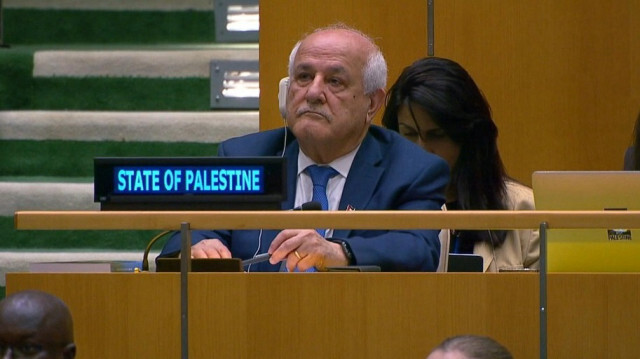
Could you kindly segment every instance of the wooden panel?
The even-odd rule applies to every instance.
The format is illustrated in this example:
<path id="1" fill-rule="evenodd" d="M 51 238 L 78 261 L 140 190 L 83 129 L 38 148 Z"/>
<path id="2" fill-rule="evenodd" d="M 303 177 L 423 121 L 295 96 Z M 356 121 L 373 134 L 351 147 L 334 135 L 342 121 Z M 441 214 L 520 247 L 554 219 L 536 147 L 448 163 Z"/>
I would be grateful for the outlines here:
<path id="1" fill-rule="evenodd" d="M 424 358 L 431 348 L 446 336 L 461 333 L 473 333 L 491 335 L 511 348 L 518 358 L 536 358 L 538 342 L 530 334 L 538 325 L 537 278 L 536 274 L 491 275 L 479 274 L 385 273 L 328 273 L 287 275 L 259 273 L 209 274 L 195 273 L 190 275 L 189 356 L 193 358 L 208 358 L 212 355 L 223 358 L 286 357 L 358 358 Z M 70 305 L 74 319 L 79 358 L 178 357 L 180 342 L 178 274 L 32 274 L 8 273 L 7 278 L 7 293 L 29 288 L 38 288 L 58 295 Z M 469 298 L 478 298 L 472 306 Z"/>
<path id="2" fill-rule="evenodd" d="M 525 294 L 536 290 L 537 276 L 485 276 L 473 274 L 445 276 L 418 274 L 346 274 L 325 273 L 315 276 L 301 275 L 287 276 L 268 274 L 245 275 L 240 282 L 234 276 L 220 276 L 214 280 L 204 275 L 198 287 L 208 281 L 207 291 L 211 297 L 198 297 L 202 302 L 189 302 L 192 307 L 214 307 L 221 312 L 214 321 L 204 317 L 194 318 L 192 330 L 212 333 L 216 337 L 224 335 L 224 327 L 239 334 L 240 345 L 224 345 L 224 341 L 209 341 L 196 346 L 195 356 L 200 357 L 215 350 L 222 357 L 311 357 L 422 358 L 442 338 L 453 333 L 468 332 L 490 334 L 518 348 L 519 357 L 526 358 L 525 353 L 536 353 L 537 343 L 521 340 L 530 328 L 538 326 L 537 297 Z M 471 307 L 467 302 L 469 296 L 480 297 L 484 300 Z M 511 296 L 504 295 L 509 288 L 519 288 L 518 293 Z M 228 308 L 212 303 L 229 303 Z M 508 305 L 513 301 L 518 302 L 519 306 Z M 234 327 L 244 328 L 235 332 Z"/>
<path id="3" fill-rule="evenodd" d="M 74 322 L 74 335 L 78 350 L 77 358 L 178 358 L 180 354 L 180 283 L 178 274 L 145 273 L 42 274 L 7 273 L 7 295 L 25 289 L 40 289 L 59 296 L 69 306 Z"/>
<path id="4" fill-rule="evenodd" d="M 489 1 L 454 0 L 435 2 L 435 55 L 456 60 L 468 70 L 488 98 L 500 131 L 500 149 L 509 172 L 524 183 L 530 184 L 533 170 L 622 170 L 624 149 L 630 144 L 634 121 L 640 109 L 640 6 L 640 0 L 613 1 L 587 0 L 551 0 L 529 1 L 495 0 Z"/>
<path id="5" fill-rule="evenodd" d="M 424 358 L 430 349 L 447 336 L 463 333 L 490 335 L 507 346 L 518 359 L 538 358 L 539 311 L 538 276 L 532 273 L 484 274 L 420 273 L 327 273 L 286 275 L 261 273 L 244 273 L 218 274 L 192 273 L 189 285 L 190 358 L 225 357 L 317 357 Z M 178 274 L 47 274 L 7 273 L 7 294 L 34 287 L 60 296 L 71 308 L 80 358 L 179 357 L 180 338 Z M 640 307 L 636 305 L 640 292 L 640 274 L 551 273 L 548 277 L 548 355 L 550 359 L 577 358 L 635 358 L 640 351 Z"/>
<path id="6" fill-rule="evenodd" d="M 416 59 L 426 55 L 427 41 L 426 13 L 427 9 L 425 0 L 403 0 L 400 6 L 398 2 L 385 0 L 330 0 L 318 2 L 290 0 L 286 1 L 265 1 L 260 3 L 260 130 L 282 127 L 283 122 L 278 110 L 277 92 L 279 80 L 287 75 L 287 67 L 290 51 L 303 34 L 311 32 L 315 28 L 339 22 L 355 27 L 373 37 L 381 48 L 389 66 L 389 85 L 395 80 L 403 68 Z M 380 123 L 381 111 L 373 121 Z"/>
<path id="7" fill-rule="evenodd" d="M 640 282 L 638 274 L 552 274 L 548 284 L 548 314 L 549 358 L 637 358 L 640 351 L 640 332 L 638 328 L 640 321 L 640 308 L 637 303 L 640 296 Z"/>
<path id="8" fill-rule="evenodd" d="M 621 170 L 624 150 L 630 143 L 633 124 L 640 107 L 640 34 L 640 0 L 605 2 L 597 0 L 487 1 L 453 0 L 435 3 L 435 55 L 454 59 L 467 68 L 483 90 L 493 108 L 495 120 L 500 128 L 500 148 L 508 170 L 515 178 L 530 185 L 532 172 L 536 170 Z M 283 125 L 277 109 L 277 82 L 286 75 L 286 67 L 289 50 L 302 34 L 316 28 L 339 20 L 358 27 L 378 38 L 390 66 L 389 85 L 393 82 L 403 67 L 426 54 L 426 1 L 405 1 L 400 8 L 396 3 L 382 0 L 336 1 L 319 2 L 270 2 L 260 5 L 261 33 L 260 46 L 261 88 L 260 111 L 261 130 Z"/>

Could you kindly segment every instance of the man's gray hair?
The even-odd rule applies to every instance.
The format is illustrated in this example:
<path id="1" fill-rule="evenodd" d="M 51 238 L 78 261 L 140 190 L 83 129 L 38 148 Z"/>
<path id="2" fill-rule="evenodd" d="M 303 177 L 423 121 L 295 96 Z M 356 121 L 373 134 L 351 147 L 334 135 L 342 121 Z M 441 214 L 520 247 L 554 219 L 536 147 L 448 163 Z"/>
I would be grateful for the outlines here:
<path id="1" fill-rule="evenodd" d="M 374 50 L 370 53 L 363 70 L 363 81 L 364 93 L 368 95 L 379 89 L 386 89 L 387 73 L 387 64 L 380 49 L 371 37 L 360 31 L 340 23 L 320 28 L 313 31 L 313 33 L 329 30 L 346 30 L 356 33 L 370 42 Z M 298 41 L 290 53 L 288 67 L 288 75 L 291 82 L 293 79 L 293 67 L 294 61 L 300 46 L 308 34 L 303 39 Z"/>
<path id="2" fill-rule="evenodd" d="M 436 351 L 451 352 L 459 352 L 469 359 L 513 359 L 512 355 L 507 348 L 495 340 L 487 336 L 471 335 L 460 335 L 445 339 L 440 345 L 433 349 L 432 353 Z"/>

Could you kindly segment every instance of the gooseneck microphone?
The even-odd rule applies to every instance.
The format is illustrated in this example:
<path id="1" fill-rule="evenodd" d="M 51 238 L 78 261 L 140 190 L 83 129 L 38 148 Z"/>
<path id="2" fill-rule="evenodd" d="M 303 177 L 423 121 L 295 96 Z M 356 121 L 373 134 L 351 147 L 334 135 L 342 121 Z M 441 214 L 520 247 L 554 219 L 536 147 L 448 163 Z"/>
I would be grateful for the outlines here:
<path id="1" fill-rule="evenodd" d="M 304 203 L 303 204 L 299 206 L 292 209 L 293 210 L 322 210 L 322 208 L 320 203 L 316 201 L 312 201 Z"/>
<path id="2" fill-rule="evenodd" d="M 250 270 L 250 265 L 266 261 L 270 259 L 271 255 L 267 253 L 257 254 L 260 250 L 261 246 L 262 234 L 262 230 L 261 228 L 258 240 L 258 247 L 253 257 L 242 261 L 242 267 L 249 266 L 246 271 L 249 272 Z M 291 211 L 296 211 L 300 210 L 304 211 L 311 210 L 322 210 L 321 204 L 316 201 L 310 201 L 302 204 L 302 205 L 292 208 Z"/>
<path id="3" fill-rule="evenodd" d="M 169 233 L 170 233 L 174 232 L 172 231 L 166 230 L 168 231 L 164 231 L 156 236 L 150 240 L 143 254 L 142 267 L 141 271 L 149 271 L 149 267 L 148 256 L 151 249 L 154 243 L 164 236 Z"/>

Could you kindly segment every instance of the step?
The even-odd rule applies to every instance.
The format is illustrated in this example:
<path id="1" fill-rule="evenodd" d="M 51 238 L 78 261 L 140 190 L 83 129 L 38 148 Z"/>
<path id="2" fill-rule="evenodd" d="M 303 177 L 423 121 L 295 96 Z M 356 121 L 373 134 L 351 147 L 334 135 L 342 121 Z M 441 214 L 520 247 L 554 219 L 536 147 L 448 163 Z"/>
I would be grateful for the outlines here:
<path id="1" fill-rule="evenodd" d="M 4 181 L 0 183 L 0 217 L 0 259 L 3 252 L 19 251 L 34 252 L 40 252 L 45 249 L 51 252 L 84 251 L 93 252 L 116 251 L 142 251 L 150 240 L 161 232 L 154 230 L 90 230 L 86 231 L 68 230 L 15 230 L 14 216 L 16 211 L 96 211 L 101 210 L 99 204 L 93 201 L 93 187 L 92 178 L 85 178 L 83 183 L 73 182 L 32 182 Z M 158 249 L 162 247 L 162 240 L 157 245 Z M 46 178 L 50 181 L 56 179 Z"/>
<path id="2" fill-rule="evenodd" d="M 4 8 L 56 9 L 95 10 L 159 10 L 163 11 L 208 10 L 213 10 L 215 1 L 209 0 L 130 0 L 126 1 L 110 0 L 13 0 L 3 0 Z"/>
<path id="3" fill-rule="evenodd" d="M 0 109 L 9 110 L 143 111 L 206 111 L 211 109 L 211 83 L 209 76 L 211 61 L 229 59 L 258 60 L 258 46 L 254 44 L 239 45 L 163 46 L 101 46 L 81 46 L 67 47 L 62 50 L 47 50 L 40 46 L 15 46 L 0 52 L 0 66 L 9 71 L 0 71 L 0 103 Z"/>
<path id="4" fill-rule="evenodd" d="M 137 9 L 132 10 L 104 9 L 81 9 L 5 7 L 3 11 L 4 42 L 12 47 L 18 45 L 42 45 L 95 44 L 99 45 L 112 44 L 185 44 L 216 43 L 215 13 L 212 9 L 198 10 L 187 10 Z"/>
<path id="5" fill-rule="evenodd" d="M 217 143 L 229 138 L 259 131 L 259 111 L 219 111 L 197 112 L 121 112 L 99 111 L 0 111 L 0 140 L 20 139 L 35 140 L 121 141 L 132 142 L 188 142 Z"/>
<path id="6" fill-rule="evenodd" d="M 211 143 L 179 142 L 136 142 L 114 141 L 77 141 L 55 140 L 0 140 L 0 179 L 20 181 L 39 178 L 57 178 L 66 182 L 74 178 L 87 178 L 93 176 L 93 158 L 98 157 L 136 157 L 159 156 L 169 157 L 182 156 L 216 156 L 218 144 Z"/>
<path id="7" fill-rule="evenodd" d="M 33 77 L 143 77 L 152 78 L 210 78 L 210 64 L 212 60 L 251 60 L 258 61 L 258 55 L 259 49 L 257 44 L 244 44 L 242 45 L 204 45 L 200 48 L 186 47 L 181 49 L 175 48 L 168 50 L 150 50 L 146 49 L 130 50 L 67 50 L 37 51 L 34 55 L 34 62 Z"/>
<path id="8" fill-rule="evenodd" d="M 42 182 L 0 182 L 0 212 L 0 216 L 13 216 L 15 211 L 24 210 L 99 210 L 100 206 L 99 203 L 94 203 L 93 198 L 93 183 Z"/>

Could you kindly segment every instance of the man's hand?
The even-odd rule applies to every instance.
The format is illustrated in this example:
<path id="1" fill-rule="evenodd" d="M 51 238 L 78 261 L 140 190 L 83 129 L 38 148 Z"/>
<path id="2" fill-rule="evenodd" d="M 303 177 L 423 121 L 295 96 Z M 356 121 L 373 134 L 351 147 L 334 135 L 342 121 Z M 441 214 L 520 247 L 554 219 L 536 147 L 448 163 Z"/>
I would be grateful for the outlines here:
<path id="1" fill-rule="evenodd" d="M 310 268 L 314 267 L 319 270 L 323 270 L 327 267 L 332 266 L 343 266 L 348 265 L 348 261 L 342 249 L 340 244 L 330 242 L 321 236 L 313 229 L 305 230 L 283 230 L 277 235 L 271 244 L 268 251 L 271 254 L 270 263 L 275 264 L 283 260 L 287 260 L 287 269 L 291 272 L 297 267 L 299 271 L 305 271 Z"/>
<path id="2" fill-rule="evenodd" d="M 191 258 L 231 258 L 231 253 L 228 249 L 220 240 L 216 239 L 206 239 L 197 243 L 191 247 Z"/>

